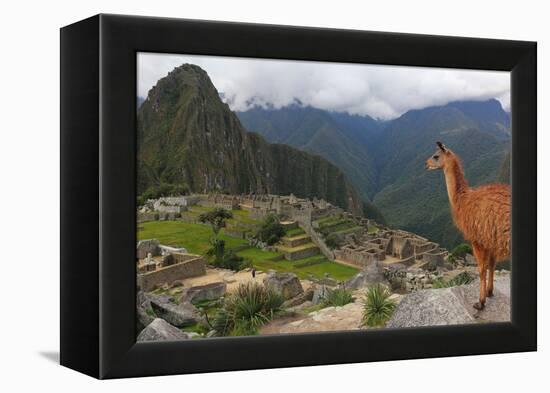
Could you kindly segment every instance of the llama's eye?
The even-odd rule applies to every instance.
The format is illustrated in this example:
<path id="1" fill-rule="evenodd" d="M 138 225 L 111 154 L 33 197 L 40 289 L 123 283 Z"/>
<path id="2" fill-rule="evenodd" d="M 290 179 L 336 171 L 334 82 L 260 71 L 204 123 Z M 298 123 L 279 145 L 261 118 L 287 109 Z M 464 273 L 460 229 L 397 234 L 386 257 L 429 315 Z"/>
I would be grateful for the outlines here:
<path id="1" fill-rule="evenodd" d="M 434 155 L 433 158 L 437 160 L 439 157 L 439 155 Z"/>

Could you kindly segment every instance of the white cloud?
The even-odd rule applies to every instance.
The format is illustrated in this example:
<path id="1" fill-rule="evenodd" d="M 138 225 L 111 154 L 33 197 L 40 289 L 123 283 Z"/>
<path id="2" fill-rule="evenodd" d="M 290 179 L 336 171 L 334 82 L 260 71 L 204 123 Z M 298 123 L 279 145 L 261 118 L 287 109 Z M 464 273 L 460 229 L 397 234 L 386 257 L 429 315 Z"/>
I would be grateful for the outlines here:
<path id="1" fill-rule="evenodd" d="M 506 72 L 394 66 L 258 59 L 143 53 L 138 54 L 138 94 L 144 98 L 157 81 L 174 68 L 185 63 L 195 64 L 203 68 L 209 75 L 219 92 L 223 92 L 234 110 L 247 110 L 252 99 L 258 104 L 270 104 L 278 108 L 291 104 L 297 99 L 306 104 L 322 109 L 369 115 L 376 118 L 387 119 L 394 118 L 409 110 L 444 104 L 458 100 L 483 100 L 491 98 L 497 98 L 508 111 L 510 107 L 510 74 Z"/>

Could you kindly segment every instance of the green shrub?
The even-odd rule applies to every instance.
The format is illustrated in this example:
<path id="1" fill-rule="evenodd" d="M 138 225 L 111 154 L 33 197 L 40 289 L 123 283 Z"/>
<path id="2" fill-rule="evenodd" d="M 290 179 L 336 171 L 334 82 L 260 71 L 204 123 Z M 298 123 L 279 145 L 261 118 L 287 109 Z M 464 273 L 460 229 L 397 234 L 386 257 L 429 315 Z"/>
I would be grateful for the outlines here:
<path id="1" fill-rule="evenodd" d="M 217 238 L 213 236 L 210 240 L 211 247 L 206 251 L 206 255 L 210 258 L 212 264 L 217 265 L 222 263 L 225 255 L 226 254 L 225 249 L 225 241 Z"/>
<path id="2" fill-rule="evenodd" d="M 257 334 L 259 328 L 273 317 L 277 312 L 281 311 L 284 300 L 282 296 L 265 288 L 264 286 L 256 283 L 248 283 L 246 284 L 240 284 L 236 292 L 225 299 L 223 307 L 218 311 L 212 323 L 212 327 L 218 336 L 231 336 L 252 335 Z"/>
<path id="3" fill-rule="evenodd" d="M 257 239 L 270 245 L 277 243 L 285 234 L 285 230 L 281 223 L 276 215 L 272 214 L 267 216 L 256 233 L 255 236 Z"/>
<path id="4" fill-rule="evenodd" d="M 472 254 L 472 249 L 470 245 L 466 243 L 461 243 L 452 250 L 450 254 L 451 255 L 455 258 L 464 258 L 466 254 Z"/>
<path id="5" fill-rule="evenodd" d="M 352 303 L 354 300 L 352 293 L 344 288 L 338 288 L 327 291 L 323 300 L 323 304 L 326 306 L 343 306 L 347 304 Z"/>
<path id="6" fill-rule="evenodd" d="M 334 249 L 339 248 L 342 244 L 341 238 L 336 234 L 334 233 L 327 235 L 325 242 L 328 247 L 332 249 Z"/>
<path id="7" fill-rule="evenodd" d="M 210 239 L 211 247 L 206 252 L 206 254 L 209 259 L 211 265 L 216 267 L 228 269 L 235 271 L 240 271 L 247 267 L 251 267 L 251 262 L 236 254 L 234 251 L 225 249 L 225 240 L 214 237 Z"/>
<path id="8" fill-rule="evenodd" d="M 233 214 L 229 211 L 225 209 L 221 208 L 216 208 L 212 210 L 199 215 L 199 220 L 201 223 L 210 224 L 213 232 L 216 237 L 224 226 L 225 227 L 227 219 L 233 218 Z"/>
<path id="9" fill-rule="evenodd" d="M 368 288 L 364 301 L 363 316 L 362 322 L 364 326 L 375 327 L 383 326 L 392 315 L 396 306 L 395 302 L 389 298 L 392 294 L 383 286 L 379 284 Z"/>

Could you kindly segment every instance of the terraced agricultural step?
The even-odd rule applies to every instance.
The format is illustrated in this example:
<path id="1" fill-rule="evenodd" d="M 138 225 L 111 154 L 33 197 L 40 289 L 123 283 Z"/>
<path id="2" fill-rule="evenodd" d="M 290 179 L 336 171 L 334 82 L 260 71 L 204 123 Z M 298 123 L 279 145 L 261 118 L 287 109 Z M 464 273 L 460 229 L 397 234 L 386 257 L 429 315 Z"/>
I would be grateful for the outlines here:
<path id="1" fill-rule="evenodd" d="M 319 254 L 319 248 L 313 243 L 307 243 L 302 245 L 294 247 L 287 247 L 283 245 L 279 245 L 275 247 L 277 251 L 283 253 L 286 260 L 292 261 L 307 258 Z"/>
<path id="2" fill-rule="evenodd" d="M 302 228 L 298 227 L 296 227 L 296 228 L 288 230 L 286 230 L 286 236 L 288 237 L 292 237 L 305 234 L 305 232 Z"/>
<path id="3" fill-rule="evenodd" d="M 283 245 L 286 247 L 295 247 L 309 243 L 311 243 L 311 237 L 306 234 L 302 234 L 297 236 L 289 237 L 286 236 L 282 238 Z"/>
<path id="4" fill-rule="evenodd" d="M 280 223 L 286 231 L 298 228 L 298 223 L 295 221 L 281 221 Z"/>

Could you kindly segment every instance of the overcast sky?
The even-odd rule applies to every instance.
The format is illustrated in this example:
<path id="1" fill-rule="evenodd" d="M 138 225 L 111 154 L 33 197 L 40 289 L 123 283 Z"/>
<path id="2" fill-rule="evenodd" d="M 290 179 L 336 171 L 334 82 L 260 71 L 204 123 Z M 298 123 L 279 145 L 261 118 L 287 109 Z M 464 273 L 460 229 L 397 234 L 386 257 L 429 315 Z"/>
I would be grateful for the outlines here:
<path id="1" fill-rule="evenodd" d="M 371 116 L 380 119 L 392 119 L 411 109 L 418 109 L 434 105 L 441 105 L 458 100 L 483 100 L 491 98 L 499 99 L 506 111 L 510 106 L 510 74 L 505 72 L 406 67 L 300 61 L 254 59 L 208 56 L 174 55 L 147 53 L 139 53 L 138 58 L 138 95 L 144 98 L 156 82 L 177 66 L 186 63 L 196 64 L 207 72 L 219 92 L 223 92 L 232 110 L 247 110 L 252 99 L 258 105 L 270 104 L 278 108 L 291 104 L 297 99 L 304 104 L 323 109 Z"/>

